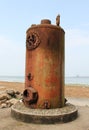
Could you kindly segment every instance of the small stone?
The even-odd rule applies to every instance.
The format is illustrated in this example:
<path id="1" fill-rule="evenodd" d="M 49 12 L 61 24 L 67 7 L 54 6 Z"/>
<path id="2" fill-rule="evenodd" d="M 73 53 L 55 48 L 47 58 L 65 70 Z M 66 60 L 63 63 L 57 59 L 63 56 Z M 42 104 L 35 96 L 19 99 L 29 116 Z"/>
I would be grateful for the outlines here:
<path id="1" fill-rule="evenodd" d="M 10 102 L 7 106 L 8 108 L 12 106 L 12 104 Z"/>
<path id="2" fill-rule="evenodd" d="M 9 100 L 9 103 L 12 105 L 16 104 L 18 101 L 17 99 L 13 98 Z"/>
<path id="3" fill-rule="evenodd" d="M 6 93 L 11 96 L 14 97 L 15 97 L 15 91 L 13 90 L 6 90 Z"/>
<path id="4" fill-rule="evenodd" d="M 1 99 L 1 104 L 6 102 L 7 100 L 8 99 L 3 99 L 2 101 Z"/>
<path id="5" fill-rule="evenodd" d="M 18 91 L 16 91 L 15 94 L 19 95 L 21 93 Z"/>
<path id="6" fill-rule="evenodd" d="M 7 108 L 7 105 L 4 103 L 2 103 L 1 106 L 1 108 Z"/>
<path id="7" fill-rule="evenodd" d="M 13 105 L 18 102 L 18 100 L 14 98 L 11 99 L 6 101 L 6 103 L 7 107 L 11 107 Z"/>
<path id="8" fill-rule="evenodd" d="M 0 100 L 8 99 L 7 100 L 11 99 L 11 97 L 6 93 L 2 93 L 4 94 L 0 94 Z"/>
<path id="9" fill-rule="evenodd" d="M 22 99 L 22 95 L 20 94 L 18 95 L 16 95 L 17 100 L 18 99 Z"/>
<path id="10" fill-rule="evenodd" d="M 10 101 L 8 99 L 6 102 L 7 107 L 11 107 L 12 105 Z"/>
<path id="11" fill-rule="evenodd" d="M 2 104 L 0 100 L 0 106 Z"/>

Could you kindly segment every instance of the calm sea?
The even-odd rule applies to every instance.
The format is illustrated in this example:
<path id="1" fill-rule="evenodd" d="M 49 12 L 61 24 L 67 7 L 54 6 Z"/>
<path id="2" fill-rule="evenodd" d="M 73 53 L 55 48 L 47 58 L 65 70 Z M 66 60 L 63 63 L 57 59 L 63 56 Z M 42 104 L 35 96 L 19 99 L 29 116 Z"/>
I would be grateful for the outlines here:
<path id="1" fill-rule="evenodd" d="M 80 84 L 89 85 L 89 77 L 65 77 L 65 84 Z M 4 81 L 13 82 L 24 82 L 25 81 L 25 77 L 23 76 L 0 76 L 0 81 Z"/>
<path id="2" fill-rule="evenodd" d="M 0 81 L 4 81 L 13 82 L 24 82 L 25 80 L 24 76 L 0 76 Z"/>
<path id="3" fill-rule="evenodd" d="M 81 85 L 85 84 L 83 85 L 89 85 L 89 77 L 82 77 L 79 76 L 75 77 L 65 77 L 65 84 L 83 84 Z"/>

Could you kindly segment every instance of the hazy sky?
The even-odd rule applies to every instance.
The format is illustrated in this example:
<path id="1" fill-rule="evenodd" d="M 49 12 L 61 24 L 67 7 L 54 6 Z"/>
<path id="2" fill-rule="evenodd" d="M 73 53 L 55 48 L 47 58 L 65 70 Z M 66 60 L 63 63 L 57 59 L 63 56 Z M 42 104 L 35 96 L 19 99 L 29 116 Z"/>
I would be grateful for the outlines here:
<path id="1" fill-rule="evenodd" d="M 52 24 L 55 24 L 55 19 L 58 14 L 60 14 L 61 18 L 61 24 L 60 22 L 61 27 L 65 30 L 65 75 L 68 76 L 74 76 L 78 75 L 83 76 L 89 76 L 89 25 L 89 0 L 39 0 L 0 0 L 0 75 L 24 75 L 25 73 L 25 43 L 26 31 L 31 25 L 32 24 L 39 24 L 41 19 L 47 18 L 51 20 Z"/>

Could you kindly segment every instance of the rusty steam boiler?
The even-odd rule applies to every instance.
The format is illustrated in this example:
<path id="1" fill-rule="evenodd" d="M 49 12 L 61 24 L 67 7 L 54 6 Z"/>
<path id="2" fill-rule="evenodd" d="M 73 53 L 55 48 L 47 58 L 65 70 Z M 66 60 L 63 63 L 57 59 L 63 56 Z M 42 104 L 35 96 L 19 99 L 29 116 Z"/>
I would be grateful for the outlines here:
<path id="1" fill-rule="evenodd" d="M 34 24 L 29 28 L 28 29 L 26 33 L 26 64 L 25 83 L 25 89 L 23 93 L 23 101 L 25 105 L 31 108 L 40 108 L 44 109 L 55 108 L 63 107 L 65 105 L 64 90 L 64 36 L 65 32 L 64 31 L 60 26 L 60 16 L 57 16 L 56 21 L 56 25 L 52 25 L 50 20 L 46 19 L 41 20 L 41 24 L 36 25 Z"/>

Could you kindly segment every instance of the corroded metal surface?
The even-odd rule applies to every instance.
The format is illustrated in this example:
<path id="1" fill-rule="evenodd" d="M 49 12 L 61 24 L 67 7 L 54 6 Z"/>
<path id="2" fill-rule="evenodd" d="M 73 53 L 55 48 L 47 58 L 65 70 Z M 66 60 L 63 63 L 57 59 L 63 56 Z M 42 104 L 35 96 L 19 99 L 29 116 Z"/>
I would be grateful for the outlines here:
<path id="1" fill-rule="evenodd" d="M 58 16 L 56 25 L 52 25 L 50 20 L 44 19 L 46 20 L 41 20 L 41 24 L 32 26 L 27 30 L 26 35 L 26 64 L 25 83 L 25 89 L 29 88 L 29 86 L 30 86 L 36 90 L 38 94 L 38 99 L 36 103 L 33 104 L 37 107 L 35 108 L 47 108 L 45 109 L 53 108 L 62 107 L 65 105 L 64 100 L 65 102 L 64 93 L 64 36 L 65 32 L 64 31 L 59 25 L 60 21 Z M 24 103 L 25 101 L 27 99 L 24 99 Z"/>
<path id="2" fill-rule="evenodd" d="M 28 50 L 32 50 L 39 46 L 40 42 L 40 40 L 38 34 L 35 32 L 30 32 L 29 35 L 26 40 L 26 45 Z"/>
<path id="3" fill-rule="evenodd" d="M 23 101 L 26 106 L 32 108 L 36 108 L 36 105 L 33 105 L 37 103 L 38 99 L 38 93 L 35 89 L 30 86 L 29 88 L 28 86 L 28 88 L 24 90 L 23 95 Z"/>

